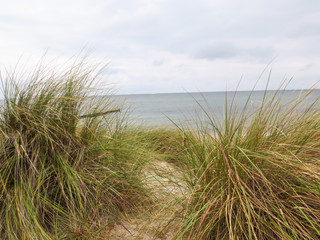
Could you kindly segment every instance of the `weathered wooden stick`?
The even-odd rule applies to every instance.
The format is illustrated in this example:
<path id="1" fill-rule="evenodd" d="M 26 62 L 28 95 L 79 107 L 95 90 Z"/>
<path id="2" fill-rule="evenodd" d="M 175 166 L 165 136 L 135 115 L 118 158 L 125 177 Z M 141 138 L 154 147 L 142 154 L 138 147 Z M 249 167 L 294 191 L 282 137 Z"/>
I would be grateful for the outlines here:
<path id="1" fill-rule="evenodd" d="M 79 118 L 84 118 L 95 117 L 105 115 L 111 113 L 120 112 L 120 109 L 114 109 L 116 110 L 111 110 L 104 112 L 100 113 L 88 114 L 79 116 Z"/>

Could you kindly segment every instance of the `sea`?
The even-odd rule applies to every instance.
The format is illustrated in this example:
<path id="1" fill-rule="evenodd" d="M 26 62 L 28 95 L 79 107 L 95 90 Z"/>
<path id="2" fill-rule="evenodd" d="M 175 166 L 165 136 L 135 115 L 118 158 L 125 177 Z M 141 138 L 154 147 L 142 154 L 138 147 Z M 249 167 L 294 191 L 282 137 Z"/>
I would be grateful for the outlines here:
<path id="1" fill-rule="evenodd" d="M 148 94 L 117 95 L 116 100 L 125 101 L 124 110 L 129 112 L 129 119 L 135 124 L 140 124 L 148 126 L 163 126 L 172 127 L 176 125 L 185 125 L 196 126 L 200 121 L 204 122 L 208 120 L 208 115 L 214 118 L 220 122 L 224 120 L 226 109 L 230 110 L 232 106 L 232 111 L 240 113 L 245 107 L 249 110 L 253 111 L 259 108 L 264 100 L 267 101 L 276 95 L 277 100 L 281 98 L 281 104 L 285 104 L 306 94 L 308 90 L 289 90 L 273 91 L 259 91 L 215 92 L 170 93 Z M 320 90 L 315 90 L 307 96 L 301 106 L 301 109 L 308 107 L 320 97 Z"/>
<path id="2" fill-rule="evenodd" d="M 132 124 L 137 125 L 157 127 L 176 127 L 176 125 L 180 125 L 195 127 L 200 123 L 204 123 L 208 120 L 208 116 L 213 117 L 219 122 L 223 122 L 225 117 L 226 110 L 241 113 L 245 106 L 249 110 L 253 111 L 259 108 L 264 100 L 271 99 L 275 94 L 280 98 L 283 105 L 306 94 L 308 90 L 289 90 L 273 91 L 264 91 L 210 92 L 173 93 L 143 94 L 119 95 L 112 96 L 117 104 L 116 108 L 120 108 L 122 112 L 114 114 L 126 115 L 126 119 Z M 308 107 L 320 97 L 320 89 L 315 89 L 305 100 L 301 106 L 302 109 Z M 319 100 L 316 106 L 320 109 Z M 3 103 L 3 100 L 0 100 L 0 107 Z"/>

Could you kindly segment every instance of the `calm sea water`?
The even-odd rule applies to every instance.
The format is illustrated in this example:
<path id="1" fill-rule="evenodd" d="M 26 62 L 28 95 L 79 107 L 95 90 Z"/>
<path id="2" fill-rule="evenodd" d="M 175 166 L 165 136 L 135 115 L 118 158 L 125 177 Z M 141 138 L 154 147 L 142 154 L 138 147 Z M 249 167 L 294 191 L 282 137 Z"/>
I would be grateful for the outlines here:
<path id="1" fill-rule="evenodd" d="M 188 124 L 194 126 L 199 122 L 199 118 L 206 121 L 206 116 L 205 111 L 211 115 L 214 114 L 219 121 L 223 121 L 226 104 L 230 107 L 231 103 L 237 108 L 239 112 L 242 110 L 247 102 L 250 109 L 256 109 L 261 105 L 265 92 L 263 91 L 240 91 L 238 92 L 216 92 L 194 93 L 173 93 L 151 94 L 121 95 L 115 96 L 115 99 L 120 102 L 125 102 L 124 107 L 121 107 L 123 112 L 129 111 L 129 117 L 132 123 L 153 126 L 174 126 L 173 122 L 177 124 Z M 304 90 L 286 90 L 284 91 L 280 91 L 280 95 L 282 95 L 282 102 L 284 103 L 300 96 L 307 92 Z M 304 104 L 306 108 L 320 96 L 320 90 L 315 90 L 307 99 Z M 274 95 L 275 91 L 266 91 L 267 99 Z M 0 107 L 3 101 L 0 99 Z M 248 99 L 251 94 L 250 100 Z"/>
<path id="2" fill-rule="evenodd" d="M 194 125 L 197 119 L 206 119 L 204 110 L 210 114 L 214 113 L 214 114 L 220 121 L 223 120 L 226 104 L 230 106 L 232 102 L 237 108 L 239 112 L 243 109 L 247 101 L 249 108 L 253 109 L 260 106 L 265 93 L 264 91 L 240 91 L 238 92 L 216 92 L 194 93 L 176 93 L 154 94 L 147 94 L 129 95 L 117 96 L 118 99 L 125 100 L 128 106 L 130 104 L 130 115 L 132 120 L 137 123 L 142 123 L 146 125 L 157 126 L 164 125 L 173 126 L 172 121 L 179 124 L 189 124 Z M 303 90 L 287 90 L 279 92 L 282 96 L 282 102 L 284 103 L 300 96 L 307 92 Z M 315 90 L 307 99 L 304 106 L 308 106 L 320 96 L 320 90 Z M 266 95 L 269 98 L 274 95 L 275 91 L 268 91 Z M 251 93 L 249 101 L 247 100 Z"/>

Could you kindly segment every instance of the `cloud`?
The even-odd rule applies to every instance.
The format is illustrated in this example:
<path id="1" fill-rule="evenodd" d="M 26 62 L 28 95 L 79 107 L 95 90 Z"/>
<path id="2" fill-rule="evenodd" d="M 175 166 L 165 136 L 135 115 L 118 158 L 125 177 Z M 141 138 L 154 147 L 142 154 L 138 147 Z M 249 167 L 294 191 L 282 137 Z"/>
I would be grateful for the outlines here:
<path id="1" fill-rule="evenodd" d="M 13 65 L 21 55 L 34 59 L 38 58 L 48 49 L 48 55 L 61 59 L 66 59 L 78 53 L 84 47 L 93 52 L 93 58 L 103 60 L 111 60 L 109 71 L 106 75 L 107 81 L 118 82 L 122 92 L 130 93 L 153 92 L 176 92 L 185 89 L 192 91 L 202 90 L 207 91 L 224 90 L 226 85 L 234 88 L 241 75 L 244 75 L 243 88 L 250 89 L 261 72 L 273 58 L 277 59 L 272 63 L 275 81 L 274 86 L 286 75 L 295 77 L 296 81 L 293 87 L 306 87 L 305 84 L 319 80 L 320 58 L 320 29 L 320 2 L 316 0 L 305 2 L 297 0 L 262 1 L 236 0 L 217 1 L 207 0 L 190 1 L 180 0 L 125 0 L 121 1 L 111 0 L 80 0 L 61 1 L 36 0 L 24 1 L 5 1 L 0 8 L 0 30 L 2 34 L 0 41 L 0 65 Z"/>

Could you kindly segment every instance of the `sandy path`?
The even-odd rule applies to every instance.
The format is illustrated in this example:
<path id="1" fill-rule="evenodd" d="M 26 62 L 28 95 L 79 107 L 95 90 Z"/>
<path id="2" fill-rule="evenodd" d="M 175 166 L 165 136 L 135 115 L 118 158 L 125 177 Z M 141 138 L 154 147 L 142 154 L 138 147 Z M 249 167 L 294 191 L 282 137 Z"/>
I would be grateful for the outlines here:
<path id="1" fill-rule="evenodd" d="M 148 188 L 155 194 L 153 195 L 155 203 L 150 212 L 141 214 L 134 217 L 130 216 L 127 221 L 116 224 L 105 232 L 105 239 L 113 239 L 118 240 L 122 239 L 133 240 L 137 239 L 142 240 L 147 240 L 151 239 L 164 240 L 171 239 L 174 235 L 178 227 L 177 212 L 183 211 L 183 208 L 181 204 L 177 204 L 177 198 L 184 196 L 183 192 L 187 190 L 181 183 L 180 177 L 175 167 L 165 162 L 158 161 L 146 171 L 146 176 L 145 181 Z M 163 228 L 169 223 L 171 224 L 168 228 Z"/>

